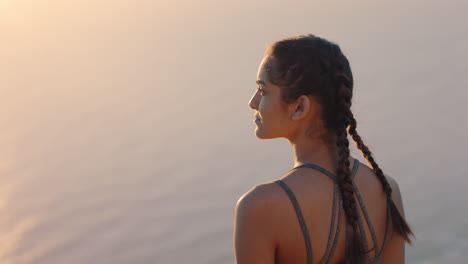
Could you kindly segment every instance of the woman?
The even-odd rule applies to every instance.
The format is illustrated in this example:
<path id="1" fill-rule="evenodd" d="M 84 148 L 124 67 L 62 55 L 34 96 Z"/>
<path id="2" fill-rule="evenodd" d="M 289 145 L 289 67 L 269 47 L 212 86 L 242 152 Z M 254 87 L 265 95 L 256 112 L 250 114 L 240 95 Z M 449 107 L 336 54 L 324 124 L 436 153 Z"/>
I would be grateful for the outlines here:
<path id="1" fill-rule="evenodd" d="M 404 263 L 404 242 L 410 242 L 412 232 L 405 220 L 401 195 L 397 184 L 392 178 L 385 176 L 356 130 L 356 121 L 350 108 L 353 88 L 353 78 L 349 63 L 337 44 L 312 35 L 283 39 L 273 44 L 268 48 L 260 65 L 257 77 L 258 88 L 248 104 L 255 112 L 256 136 L 262 139 L 284 137 L 290 141 L 294 152 L 294 167 L 279 180 L 259 185 L 250 190 L 240 198 L 236 205 L 234 233 L 235 255 L 238 264 L 309 263 Z M 372 168 L 362 164 L 349 154 L 348 132 Z"/>

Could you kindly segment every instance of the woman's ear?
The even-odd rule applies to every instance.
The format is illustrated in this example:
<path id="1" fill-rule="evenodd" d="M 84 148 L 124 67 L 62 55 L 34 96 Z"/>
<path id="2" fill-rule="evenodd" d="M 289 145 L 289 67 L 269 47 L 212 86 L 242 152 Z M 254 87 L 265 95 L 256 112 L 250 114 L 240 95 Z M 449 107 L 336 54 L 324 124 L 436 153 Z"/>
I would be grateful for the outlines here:
<path id="1" fill-rule="evenodd" d="M 305 95 L 301 95 L 296 101 L 296 102 L 291 105 L 291 119 L 294 120 L 299 120 L 305 118 L 308 114 L 310 110 L 311 104 L 311 99 L 309 96 Z"/>

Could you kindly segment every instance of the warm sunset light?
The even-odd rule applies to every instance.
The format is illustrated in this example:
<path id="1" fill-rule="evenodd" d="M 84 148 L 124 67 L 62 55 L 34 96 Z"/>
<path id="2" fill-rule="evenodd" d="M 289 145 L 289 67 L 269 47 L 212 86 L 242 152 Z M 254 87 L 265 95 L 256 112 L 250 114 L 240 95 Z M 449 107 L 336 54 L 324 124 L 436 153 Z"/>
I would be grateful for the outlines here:
<path id="1" fill-rule="evenodd" d="M 358 124 L 357 128 L 385 171 L 398 181 L 405 204 L 406 216 L 417 234 L 414 244 L 405 248 L 407 263 L 424 264 L 446 263 L 459 264 L 468 263 L 467 203 L 465 157 L 467 127 L 466 123 L 466 68 L 468 40 L 466 25 L 467 4 L 460 1 L 309 1 L 297 0 L 285 1 L 93 0 L 77 1 L 55 0 L 28 1 L 20 0 L 0 0 L 0 264 L 169 263 L 234 263 L 233 244 L 234 207 L 240 196 L 256 185 L 281 178 L 293 165 L 291 146 L 285 139 L 263 140 L 256 138 L 256 111 L 248 104 L 257 87 L 255 79 L 267 45 L 283 38 L 312 33 L 337 42 L 349 58 L 354 78 L 352 109 Z M 366 163 L 351 141 L 351 155 Z"/>

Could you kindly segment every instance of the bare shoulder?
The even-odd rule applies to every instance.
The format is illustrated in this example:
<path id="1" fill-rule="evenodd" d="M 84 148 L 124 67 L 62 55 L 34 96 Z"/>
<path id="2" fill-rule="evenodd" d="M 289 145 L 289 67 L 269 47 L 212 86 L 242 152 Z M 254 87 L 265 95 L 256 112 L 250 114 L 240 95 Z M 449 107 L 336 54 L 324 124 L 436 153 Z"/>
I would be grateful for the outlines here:
<path id="1" fill-rule="evenodd" d="M 386 178 L 392 190 L 392 198 L 401 215 L 404 216 L 404 213 L 403 204 L 401 192 L 398 184 L 395 179 L 387 175 L 385 175 Z"/>
<path id="2" fill-rule="evenodd" d="M 272 182 L 257 185 L 245 193 L 238 199 L 235 210 L 234 233 L 235 246 L 236 250 L 236 255 L 240 256 L 251 255 L 244 252 L 253 252 L 252 254 L 259 257 L 259 252 L 270 252 L 274 255 L 275 242 L 277 239 L 277 233 L 280 213 L 277 207 L 278 195 L 276 184 Z M 271 253 L 264 253 L 269 255 Z"/>
<path id="3" fill-rule="evenodd" d="M 401 193 L 399 186 L 396 180 L 392 177 L 386 174 L 384 174 L 385 177 L 392 190 L 392 198 L 395 204 L 401 213 L 403 214 L 403 205 Z M 363 166 L 369 174 L 373 176 L 369 178 L 377 183 L 378 184 L 381 185 L 381 184 L 377 177 L 376 177 L 374 172 L 372 168 L 365 164 L 362 164 Z"/>
<path id="4" fill-rule="evenodd" d="M 277 204 L 279 196 L 277 184 L 273 182 L 269 182 L 267 183 L 263 183 L 255 186 L 241 196 L 238 200 L 236 206 L 237 210 L 254 210 L 258 212 L 256 213 L 266 212 L 271 209 Z"/>
<path id="5" fill-rule="evenodd" d="M 396 190 L 397 188 L 399 192 L 399 188 L 398 184 L 395 179 L 387 175 L 385 175 L 385 176 L 387 180 L 390 185 L 391 188 Z"/>
<path id="6" fill-rule="evenodd" d="M 401 196 L 401 195 L 398 183 L 397 182 L 395 179 L 387 175 L 385 175 L 385 177 L 390 186 L 392 190 L 392 194 L 392 198 L 397 198 L 393 196 Z"/>

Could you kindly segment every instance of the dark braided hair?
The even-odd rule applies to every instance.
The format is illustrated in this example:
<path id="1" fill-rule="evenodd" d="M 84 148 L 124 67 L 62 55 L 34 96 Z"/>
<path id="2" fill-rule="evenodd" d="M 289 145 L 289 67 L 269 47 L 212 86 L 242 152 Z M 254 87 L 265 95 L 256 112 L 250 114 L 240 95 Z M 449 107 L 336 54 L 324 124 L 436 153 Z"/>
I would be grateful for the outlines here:
<path id="1" fill-rule="evenodd" d="M 305 35 L 296 37 L 284 39 L 272 44 L 267 50 L 266 55 L 269 60 L 267 68 L 272 81 L 282 87 L 281 94 L 282 100 L 288 103 L 292 102 L 302 95 L 306 94 L 314 96 L 321 107 L 321 114 L 326 130 L 335 133 L 339 160 L 337 171 L 338 182 L 348 225 L 352 231 L 352 242 L 349 252 L 349 263 L 360 263 L 364 261 L 362 249 L 362 238 L 359 231 L 358 222 L 358 212 L 354 187 L 352 183 L 349 158 L 350 154 L 348 136 L 348 131 L 358 148 L 371 165 L 382 185 L 387 198 L 387 203 L 390 209 L 391 219 L 396 232 L 404 238 L 407 242 L 411 243 L 409 236 L 413 234 L 408 225 L 397 209 L 392 199 L 392 190 L 386 178 L 367 147 L 363 142 L 356 130 L 357 124 L 351 109 L 351 103 L 353 88 L 353 78 L 349 62 L 337 44 L 313 35 Z"/>

